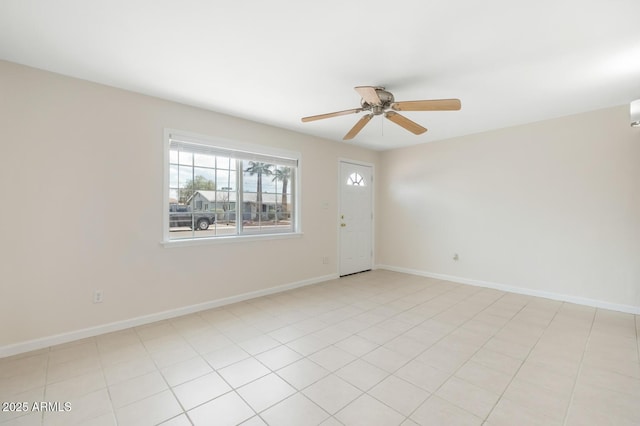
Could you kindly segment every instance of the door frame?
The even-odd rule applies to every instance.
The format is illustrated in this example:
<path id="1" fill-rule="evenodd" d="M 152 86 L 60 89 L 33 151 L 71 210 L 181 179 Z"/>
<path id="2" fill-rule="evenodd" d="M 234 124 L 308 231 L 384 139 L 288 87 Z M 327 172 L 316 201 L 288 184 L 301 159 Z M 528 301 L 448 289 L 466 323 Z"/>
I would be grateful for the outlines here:
<path id="1" fill-rule="evenodd" d="M 340 228 L 340 213 L 342 208 L 341 204 L 342 194 L 341 169 L 342 163 L 348 163 L 361 166 L 371 167 L 372 178 L 371 181 L 371 204 L 370 209 L 372 216 L 370 234 L 371 232 L 371 248 L 372 252 L 371 259 L 371 270 L 376 269 L 375 256 L 375 223 L 376 219 L 375 208 L 375 183 L 376 177 L 375 164 L 358 160 L 354 160 L 349 158 L 339 157 L 337 170 L 338 178 L 337 204 L 338 208 L 336 214 L 336 222 L 335 227 L 337 235 L 337 275 L 340 276 L 341 262 L 341 253 L 342 249 L 341 245 Z"/>

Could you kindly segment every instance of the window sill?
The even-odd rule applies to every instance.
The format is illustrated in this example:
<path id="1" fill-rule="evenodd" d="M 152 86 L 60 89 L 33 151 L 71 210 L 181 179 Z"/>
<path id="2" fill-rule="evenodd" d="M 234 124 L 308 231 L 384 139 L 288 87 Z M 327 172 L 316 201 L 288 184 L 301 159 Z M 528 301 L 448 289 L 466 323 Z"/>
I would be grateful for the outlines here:
<path id="1" fill-rule="evenodd" d="M 303 235 L 300 231 L 293 233 L 282 233 L 250 235 L 220 237 L 200 238 L 176 240 L 165 240 L 160 243 L 166 248 L 171 248 L 191 246 L 211 245 L 248 242 L 284 239 L 299 238 Z"/>

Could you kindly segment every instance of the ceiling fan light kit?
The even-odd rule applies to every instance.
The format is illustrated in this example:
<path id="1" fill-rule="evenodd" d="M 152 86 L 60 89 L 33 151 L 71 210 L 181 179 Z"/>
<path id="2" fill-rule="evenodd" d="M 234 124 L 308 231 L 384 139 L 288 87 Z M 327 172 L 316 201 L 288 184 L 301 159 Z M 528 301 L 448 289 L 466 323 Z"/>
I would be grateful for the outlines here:
<path id="1" fill-rule="evenodd" d="M 423 100 L 396 102 L 392 93 L 379 86 L 358 86 L 354 88 L 361 96 L 361 107 L 348 110 L 341 111 L 305 117 L 302 118 L 302 122 L 309 122 L 334 117 L 357 113 L 364 111 L 369 111 L 370 113 L 362 117 L 349 131 L 343 138 L 343 140 L 353 139 L 374 116 L 383 115 L 388 119 L 394 123 L 417 135 L 425 133 L 427 129 L 398 113 L 395 111 L 455 111 L 461 109 L 461 103 L 459 99 L 445 99 Z"/>

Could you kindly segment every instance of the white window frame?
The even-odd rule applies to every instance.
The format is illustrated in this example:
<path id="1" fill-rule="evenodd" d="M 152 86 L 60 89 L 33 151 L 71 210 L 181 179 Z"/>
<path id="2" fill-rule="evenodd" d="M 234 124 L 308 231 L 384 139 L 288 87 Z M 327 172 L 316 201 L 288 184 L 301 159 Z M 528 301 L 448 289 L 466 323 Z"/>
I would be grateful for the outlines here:
<path id="1" fill-rule="evenodd" d="M 302 236 L 302 228 L 301 211 L 302 207 L 301 190 L 301 180 L 302 162 L 301 153 L 273 147 L 212 137 L 174 129 L 164 129 L 164 165 L 163 170 L 164 174 L 163 183 L 163 233 L 162 244 L 166 247 L 173 247 L 214 244 L 271 239 L 296 238 Z M 294 230 L 290 231 L 262 232 L 253 230 L 239 235 L 204 237 L 177 239 L 171 240 L 169 233 L 169 216 L 170 202 L 169 198 L 170 150 L 171 141 L 177 141 L 210 147 L 214 150 L 216 149 L 232 151 L 247 160 L 261 156 L 276 157 L 293 160 L 298 164 L 295 169 L 292 195 L 294 206 L 292 221 Z M 241 182 L 238 182 L 236 191 L 241 192 Z"/>

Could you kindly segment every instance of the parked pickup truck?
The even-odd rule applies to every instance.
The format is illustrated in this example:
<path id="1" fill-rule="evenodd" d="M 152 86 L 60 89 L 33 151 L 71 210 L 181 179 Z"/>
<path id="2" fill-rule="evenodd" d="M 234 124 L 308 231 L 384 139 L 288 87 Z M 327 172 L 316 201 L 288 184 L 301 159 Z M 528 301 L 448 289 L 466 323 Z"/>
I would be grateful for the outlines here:
<path id="1" fill-rule="evenodd" d="M 211 224 L 215 223 L 215 214 L 206 212 L 197 212 L 193 213 L 190 206 L 171 203 L 169 210 L 169 227 L 190 227 L 196 230 L 207 230 Z"/>

